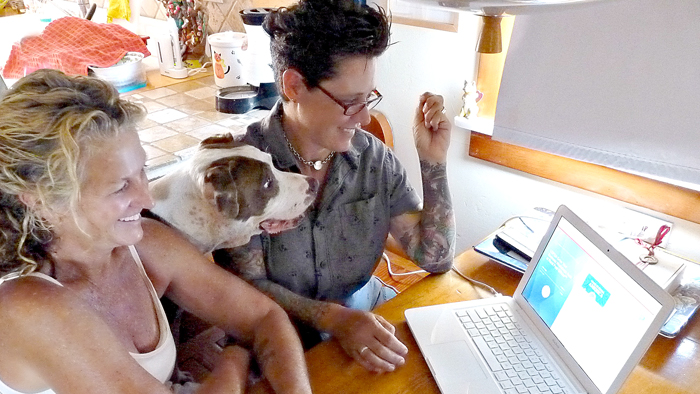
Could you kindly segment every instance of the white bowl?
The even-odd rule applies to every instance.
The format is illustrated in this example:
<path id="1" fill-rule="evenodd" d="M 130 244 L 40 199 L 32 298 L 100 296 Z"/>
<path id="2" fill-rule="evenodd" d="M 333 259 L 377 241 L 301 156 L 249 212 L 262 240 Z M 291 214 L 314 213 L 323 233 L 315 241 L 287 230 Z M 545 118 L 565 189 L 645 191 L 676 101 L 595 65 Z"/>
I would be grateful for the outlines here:
<path id="1" fill-rule="evenodd" d="M 121 93 L 141 87 L 145 86 L 146 82 L 146 74 L 142 62 L 144 55 L 139 52 L 129 52 L 118 62 L 112 66 L 104 68 L 92 66 L 87 67 L 96 76 L 111 83 Z"/>

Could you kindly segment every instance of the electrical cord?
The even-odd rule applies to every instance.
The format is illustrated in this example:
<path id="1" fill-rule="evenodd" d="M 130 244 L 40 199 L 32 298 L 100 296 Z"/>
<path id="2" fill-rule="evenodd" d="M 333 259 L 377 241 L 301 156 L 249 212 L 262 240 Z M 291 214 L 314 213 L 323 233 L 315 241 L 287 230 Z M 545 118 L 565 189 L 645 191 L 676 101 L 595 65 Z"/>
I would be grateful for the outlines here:
<path id="1" fill-rule="evenodd" d="M 393 272 L 391 266 L 391 262 L 387 254 L 383 252 L 382 258 L 386 261 L 387 265 L 387 269 L 390 276 L 390 277 L 394 278 L 396 276 L 405 276 L 422 273 L 427 273 L 427 271 L 420 269 L 422 270 L 411 271 L 403 273 L 397 273 Z"/>
<path id="2" fill-rule="evenodd" d="M 471 283 L 481 287 L 485 288 L 489 291 L 495 296 L 501 296 L 502 294 L 497 291 L 491 286 L 483 282 L 471 278 L 464 274 L 455 267 L 453 266 L 451 270 L 453 271 L 463 278 Z"/>
<path id="3" fill-rule="evenodd" d="M 188 70 L 188 76 L 192 76 L 202 72 L 208 71 L 205 69 L 213 64 L 210 62 L 205 62 L 201 67 Z"/>
<path id="4" fill-rule="evenodd" d="M 533 216 L 523 215 L 518 215 L 520 216 L 515 216 L 510 218 L 504 222 L 502 226 L 514 220 L 518 220 L 530 230 L 532 231 L 532 229 L 527 225 L 523 219 L 533 219 L 546 222 L 550 222 L 552 218 L 545 218 Z"/>
<path id="5" fill-rule="evenodd" d="M 495 296 L 500 296 L 501 294 L 492 287 L 485 283 L 471 278 L 461 272 L 454 266 L 450 269 L 471 283 L 481 287 L 485 288 L 489 291 Z M 428 273 L 424 269 L 402 273 L 396 273 L 392 271 L 391 266 L 391 262 L 387 254 L 383 252 L 382 258 L 386 261 L 387 265 L 387 269 L 390 277 L 394 280 L 394 276 L 404 276 L 422 273 Z M 391 287 L 391 286 L 385 283 L 379 279 L 385 285 Z"/>
<path id="6" fill-rule="evenodd" d="M 377 276 L 375 276 L 378 281 L 383 285 L 381 286 L 387 287 L 391 289 L 398 294 L 399 292 L 399 290 L 395 287 L 389 284 L 388 284 L 382 280 L 382 279 Z"/>

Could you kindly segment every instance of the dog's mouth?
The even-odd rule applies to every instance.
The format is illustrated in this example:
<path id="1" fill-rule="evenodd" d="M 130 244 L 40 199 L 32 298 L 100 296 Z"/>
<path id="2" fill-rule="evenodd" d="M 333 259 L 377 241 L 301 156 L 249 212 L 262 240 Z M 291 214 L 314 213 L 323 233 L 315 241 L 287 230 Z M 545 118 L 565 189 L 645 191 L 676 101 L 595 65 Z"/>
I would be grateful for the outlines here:
<path id="1" fill-rule="evenodd" d="M 270 234 L 276 234 L 297 227 L 305 215 L 301 215 L 298 217 L 293 219 L 287 220 L 269 219 L 265 220 L 260 223 L 260 228 Z"/>

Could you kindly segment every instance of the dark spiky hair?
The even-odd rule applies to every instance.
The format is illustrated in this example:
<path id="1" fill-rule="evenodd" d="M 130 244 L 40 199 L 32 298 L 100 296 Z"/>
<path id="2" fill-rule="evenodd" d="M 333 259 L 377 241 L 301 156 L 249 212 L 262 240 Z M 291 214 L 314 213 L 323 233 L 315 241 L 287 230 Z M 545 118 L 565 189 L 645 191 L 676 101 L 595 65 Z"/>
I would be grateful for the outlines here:
<path id="1" fill-rule="evenodd" d="M 337 63 L 341 60 L 353 56 L 378 57 L 389 47 L 390 23 L 384 10 L 379 7 L 375 8 L 349 0 L 301 0 L 297 4 L 271 12 L 265 19 L 263 26 L 271 37 L 271 50 L 274 70 L 279 91 L 282 73 L 288 69 L 295 69 L 303 75 L 309 87 L 316 87 L 321 81 L 335 77 Z"/>

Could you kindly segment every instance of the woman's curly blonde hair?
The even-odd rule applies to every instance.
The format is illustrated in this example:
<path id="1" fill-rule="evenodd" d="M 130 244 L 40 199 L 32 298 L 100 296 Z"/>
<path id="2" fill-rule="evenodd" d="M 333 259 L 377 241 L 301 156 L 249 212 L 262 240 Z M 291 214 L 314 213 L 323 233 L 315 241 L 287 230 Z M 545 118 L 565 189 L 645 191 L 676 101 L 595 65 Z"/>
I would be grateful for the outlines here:
<path id="1" fill-rule="evenodd" d="M 120 98 L 118 92 L 108 83 L 96 78 L 80 76 L 68 76 L 59 71 L 46 69 L 36 71 L 21 79 L 0 98 L 0 276 L 10 273 L 25 274 L 33 271 L 49 261 L 49 246 L 53 238 L 50 225 L 40 212 L 71 212 L 74 218 L 80 195 L 81 163 L 95 143 L 116 135 L 121 130 L 131 127 L 146 114 L 141 106 Z"/>

